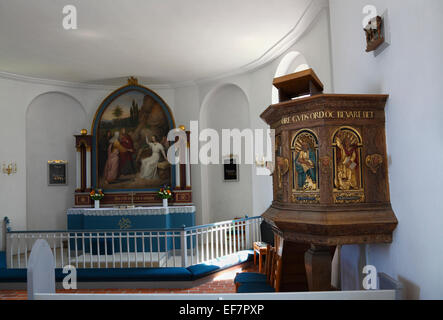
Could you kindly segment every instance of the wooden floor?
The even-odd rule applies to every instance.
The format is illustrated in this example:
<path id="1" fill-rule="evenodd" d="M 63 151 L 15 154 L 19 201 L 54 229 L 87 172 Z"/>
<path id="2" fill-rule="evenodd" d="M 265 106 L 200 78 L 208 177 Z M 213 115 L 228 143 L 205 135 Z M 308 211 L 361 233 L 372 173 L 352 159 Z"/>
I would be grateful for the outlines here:
<path id="1" fill-rule="evenodd" d="M 238 269 L 229 269 L 229 271 L 218 273 L 216 277 L 210 282 L 208 282 L 196 287 L 188 289 L 94 289 L 72 290 L 57 290 L 57 293 L 85 293 L 116 294 L 120 293 L 131 294 L 141 294 L 139 293 L 148 294 L 198 294 L 231 293 L 235 293 L 235 286 L 233 280 L 237 272 L 258 272 L 258 267 L 251 265 L 239 266 Z M 27 300 L 27 292 L 24 290 L 0 290 L 0 300 Z"/>

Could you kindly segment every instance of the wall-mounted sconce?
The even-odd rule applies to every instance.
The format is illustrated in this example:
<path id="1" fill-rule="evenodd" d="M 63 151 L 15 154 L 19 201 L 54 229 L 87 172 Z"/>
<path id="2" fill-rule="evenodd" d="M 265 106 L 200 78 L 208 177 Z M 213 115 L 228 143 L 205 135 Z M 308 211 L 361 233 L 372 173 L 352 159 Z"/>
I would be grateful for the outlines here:
<path id="1" fill-rule="evenodd" d="M 264 168 L 266 167 L 266 162 L 264 156 L 258 157 L 260 156 L 256 155 L 256 160 L 255 162 L 257 167 Z"/>
<path id="2" fill-rule="evenodd" d="M 6 165 L 4 162 L 2 165 L 2 170 L 3 174 L 8 175 L 8 176 L 16 173 L 17 171 L 17 164 L 14 162 Z"/>
<path id="3" fill-rule="evenodd" d="M 258 171 L 257 172 L 258 175 L 272 175 L 274 171 L 274 163 L 269 161 L 266 161 L 264 156 L 262 156 L 256 155 L 255 164 L 257 168 Z"/>

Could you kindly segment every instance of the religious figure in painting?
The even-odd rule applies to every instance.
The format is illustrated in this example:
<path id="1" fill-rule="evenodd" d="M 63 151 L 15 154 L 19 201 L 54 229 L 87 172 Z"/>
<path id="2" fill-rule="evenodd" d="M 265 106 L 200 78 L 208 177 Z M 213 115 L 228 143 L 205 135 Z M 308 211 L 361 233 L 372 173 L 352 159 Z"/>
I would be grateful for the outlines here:
<path id="1" fill-rule="evenodd" d="M 360 185 L 359 168 L 360 166 L 358 152 L 359 147 L 358 144 L 358 140 L 354 133 L 350 131 L 342 131 L 337 135 L 336 142 L 337 149 L 336 156 L 336 162 L 337 168 L 335 180 L 336 188 L 340 190 L 356 190 L 360 189 Z"/>
<path id="2" fill-rule="evenodd" d="M 104 170 L 104 178 L 107 183 L 113 183 L 117 179 L 119 172 L 119 159 L 120 149 L 119 136 L 119 132 L 115 132 L 114 136 L 110 139 L 108 149 L 108 153 L 106 163 Z"/>
<path id="3" fill-rule="evenodd" d="M 126 175 L 135 174 L 136 172 L 133 155 L 134 155 L 134 146 L 132 138 L 126 132 L 126 128 L 121 129 L 120 137 L 119 141 L 122 147 L 123 147 L 120 154 L 119 171 L 119 175 Z"/>
<path id="4" fill-rule="evenodd" d="M 141 160 L 140 177 L 144 179 L 158 179 L 158 174 L 157 170 L 159 161 L 161 156 L 165 159 L 167 159 L 163 145 L 157 141 L 157 137 L 155 135 L 151 137 L 151 142 L 146 136 L 146 142 L 152 151 L 152 155 L 148 157 Z"/>
<path id="5" fill-rule="evenodd" d="M 102 135 L 100 138 L 98 148 L 99 157 L 99 161 L 98 165 L 99 175 L 102 176 L 104 172 L 105 167 L 108 156 L 108 149 L 112 136 L 112 132 L 109 130 L 107 130 L 105 135 Z"/>
<path id="6" fill-rule="evenodd" d="M 317 162 L 316 141 L 315 137 L 311 133 L 305 132 L 296 138 L 295 145 L 295 153 L 294 164 L 297 177 L 296 187 L 298 190 L 309 191 L 317 190 L 317 184 L 318 166 Z"/>

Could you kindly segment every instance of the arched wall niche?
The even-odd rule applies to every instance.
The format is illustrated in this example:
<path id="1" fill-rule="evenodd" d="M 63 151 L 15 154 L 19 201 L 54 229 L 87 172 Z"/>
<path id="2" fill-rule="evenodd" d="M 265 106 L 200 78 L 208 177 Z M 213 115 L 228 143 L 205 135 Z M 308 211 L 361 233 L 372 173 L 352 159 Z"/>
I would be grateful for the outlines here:
<path id="1" fill-rule="evenodd" d="M 218 164 L 200 165 L 201 181 L 201 218 L 203 223 L 222 221 L 244 216 L 247 215 L 252 216 L 252 165 L 239 164 L 239 181 L 233 182 L 227 182 L 223 181 L 223 164 Z M 221 149 L 222 145 L 222 129 L 239 129 L 241 130 L 250 128 L 250 107 L 248 98 L 245 92 L 238 85 L 230 83 L 226 83 L 218 86 L 209 91 L 203 100 L 202 106 L 200 110 L 200 130 L 207 129 L 212 129 L 218 132 L 219 138 L 219 147 L 220 163 L 224 156 L 229 156 L 229 154 L 223 154 Z M 244 163 L 244 142 L 242 148 L 242 163 Z M 200 142 L 200 148 L 204 145 L 209 142 Z"/>
<path id="2" fill-rule="evenodd" d="M 73 135 L 78 133 L 79 128 L 85 127 L 86 119 L 86 110 L 78 100 L 66 93 L 55 91 L 40 94 L 30 102 L 26 110 L 26 214 L 27 230 L 57 230 L 66 228 L 66 208 L 74 206 L 73 197 L 75 186 L 75 151 L 73 147 L 74 141 Z M 61 186 L 48 186 L 47 162 L 51 160 L 68 160 L 68 170 L 67 185 Z"/>
<path id="3" fill-rule="evenodd" d="M 280 61 L 276 70 L 274 78 L 280 77 L 289 74 L 305 70 L 310 68 L 310 67 L 304 55 L 299 52 L 295 51 L 291 51 L 284 56 Z M 272 103 L 275 104 L 279 102 L 278 94 L 278 90 L 272 85 Z"/>

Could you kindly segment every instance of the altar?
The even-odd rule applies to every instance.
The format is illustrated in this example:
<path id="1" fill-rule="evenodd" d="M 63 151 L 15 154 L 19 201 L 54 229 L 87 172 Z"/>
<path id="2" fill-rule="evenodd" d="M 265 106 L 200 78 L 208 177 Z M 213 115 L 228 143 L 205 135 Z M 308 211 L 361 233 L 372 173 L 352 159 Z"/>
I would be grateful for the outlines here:
<path id="1" fill-rule="evenodd" d="M 67 224 L 68 230 L 125 230 L 164 229 L 171 229 L 187 227 L 191 227 L 195 225 L 195 214 L 196 210 L 195 206 L 172 206 L 170 207 L 143 207 L 127 208 L 123 209 L 119 208 L 101 208 L 97 209 L 91 208 L 72 208 L 67 210 Z"/>

